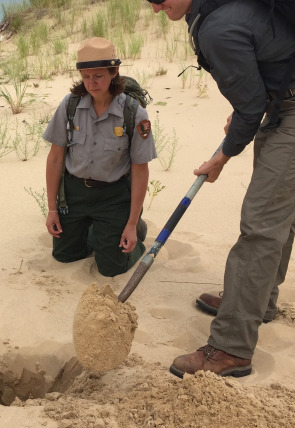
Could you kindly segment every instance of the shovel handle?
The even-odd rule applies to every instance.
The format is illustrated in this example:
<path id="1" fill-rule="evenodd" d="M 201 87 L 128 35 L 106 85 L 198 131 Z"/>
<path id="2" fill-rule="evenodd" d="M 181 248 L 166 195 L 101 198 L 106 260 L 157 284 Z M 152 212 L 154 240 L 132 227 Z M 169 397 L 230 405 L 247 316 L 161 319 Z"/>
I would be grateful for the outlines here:
<path id="1" fill-rule="evenodd" d="M 124 303 L 135 289 L 150 267 L 161 248 L 165 243 L 180 220 L 195 196 L 207 178 L 207 175 L 200 175 L 192 185 L 167 222 L 155 241 L 148 253 L 144 256 L 128 282 L 118 297 L 118 302 Z M 221 149 L 223 145 L 223 141 L 212 156 L 213 158 Z"/>

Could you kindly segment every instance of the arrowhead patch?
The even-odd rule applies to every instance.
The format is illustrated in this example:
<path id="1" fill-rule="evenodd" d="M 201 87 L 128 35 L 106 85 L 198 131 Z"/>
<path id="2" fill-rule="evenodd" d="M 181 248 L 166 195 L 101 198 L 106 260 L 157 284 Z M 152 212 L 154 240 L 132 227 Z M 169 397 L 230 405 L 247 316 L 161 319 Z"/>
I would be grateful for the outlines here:
<path id="1" fill-rule="evenodd" d="M 137 129 L 140 135 L 143 139 L 146 139 L 148 137 L 151 130 L 151 124 L 149 120 L 143 120 L 137 125 Z"/>

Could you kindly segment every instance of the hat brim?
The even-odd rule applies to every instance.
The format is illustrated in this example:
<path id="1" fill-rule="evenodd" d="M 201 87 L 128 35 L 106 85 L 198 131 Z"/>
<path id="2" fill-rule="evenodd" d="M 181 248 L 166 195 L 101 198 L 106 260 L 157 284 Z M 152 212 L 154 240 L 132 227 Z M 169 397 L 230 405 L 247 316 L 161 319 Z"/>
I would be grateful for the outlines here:
<path id="1" fill-rule="evenodd" d="M 121 60 L 119 59 L 112 59 L 110 60 L 104 60 L 92 61 L 78 62 L 76 63 L 76 67 L 78 70 L 85 69 L 101 68 L 112 67 L 116 67 L 120 65 L 121 64 Z"/>

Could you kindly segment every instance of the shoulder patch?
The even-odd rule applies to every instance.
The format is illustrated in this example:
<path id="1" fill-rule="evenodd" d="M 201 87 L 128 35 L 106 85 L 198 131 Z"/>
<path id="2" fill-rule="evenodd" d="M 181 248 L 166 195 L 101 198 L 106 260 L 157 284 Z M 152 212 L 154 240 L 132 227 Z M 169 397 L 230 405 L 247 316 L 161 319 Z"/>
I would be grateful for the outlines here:
<path id="1" fill-rule="evenodd" d="M 140 135 L 143 139 L 146 139 L 148 137 L 151 130 L 151 124 L 149 120 L 143 120 L 137 125 L 137 129 Z"/>

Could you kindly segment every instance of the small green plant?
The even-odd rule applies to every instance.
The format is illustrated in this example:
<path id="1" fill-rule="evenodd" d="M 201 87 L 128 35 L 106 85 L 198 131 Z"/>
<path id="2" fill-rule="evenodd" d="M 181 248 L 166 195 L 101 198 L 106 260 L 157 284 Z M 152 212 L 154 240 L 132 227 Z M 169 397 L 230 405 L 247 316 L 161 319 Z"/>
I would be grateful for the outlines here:
<path id="1" fill-rule="evenodd" d="M 141 52 L 144 42 L 143 37 L 140 35 L 131 35 L 130 39 L 128 43 L 128 56 L 132 59 L 136 59 L 140 58 Z"/>
<path id="2" fill-rule="evenodd" d="M 28 67 L 28 63 L 27 58 L 21 58 L 20 55 L 15 54 L 17 55 L 10 55 L 6 60 L 0 61 L 0 68 L 1 68 L 4 75 L 5 76 L 7 76 L 8 80 L 23 82 L 29 78 Z"/>
<path id="3" fill-rule="evenodd" d="M 81 31 L 84 39 L 85 38 L 88 36 L 88 23 L 86 19 L 83 19 L 81 26 Z"/>
<path id="4" fill-rule="evenodd" d="M 147 189 L 150 197 L 150 202 L 148 206 L 148 210 L 149 210 L 154 199 L 154 197 L 158 195 L 158 194 L 166 187 L 160 184 L 162 183 L 158 180 L 152 180 L 148 183 L 150 184 Z"/>
<path id="5" fill-rule="evenodd" d="M 176 135 L 175 129 L 173 129 L 173 133 L 172 137 L 166 134 L 164 129 L 161 125 L 157 114 L 154 124 L 153 129 L 153 133 L 158 159 L 164 170 L 166 171 L 170 170 L 174 162 L 176 153 L 179 148 L 178 139 Z"/>
<path id="6" fill-rule="evenodd" d="M 38 205 L 41 211 L 42 215 L 46 218 L 48 213 L 47 202 L 47 195 L 46 190 L 43 186 L 42 193 L 32 190 L 31 186 L 28 190 L 26 187 L 24 187 L 25 191 L 34 198 Z"/>
<path id="7" fill-rule="evenodd" d="M 126 38 L 123 31 L 119 31 L 116 36 L 115 39 L 115 44 L 117 48 L 118 55 L 123 59 L 127 58 L 127 51 L 126 42 Z"/>
<path id="8" fill-rule="evenodd" d="M 208 96 L 208 85 L 207 83 L 208 73 L 202 69 L 199 72 L 197 87 L 198 92 L 197 96 L 200 98 L 207 98 Z"/>
<path id="9" fill-rule="evenodd" d="M 136 79 L 141 86 L 147 88 L 149 87 L 149 81 L 155 77 L 151 74 L 149 74 L 144 71 L 140 72 L 141 71 L 135 71 L 135 75 Z"/>
<path id="10" fill-rule="evenodd" d="M 167 104 L 167 102 L 161 101 L 157 101 L 159 102 L 155 103 L 155 105 L 164 106 L 168 105 Z"/>
<path id="11" fill-rule="evenodd" d="M 9 105 L 11 109 L 13 114 L 18 114 L 23 110 L 26 105 L 30 104 L 36 100 L 37 94 L 27 92 L 28 87 L 28 83 L 26 81 L 23 85 L 19 80 L 14 80 L 12 85 L 16 94 L 13 96 L 6 87 L 0 88 L 0 98 L 4 98 Z"/>
<path id="12" fill-rule="evenodd" d="M 39 118 L 38 122 L 42 125 L 46 124 L 47 125 L 51 119 L 52 115 L 48 112 L 47 113 L 43 113 L 45 114 Z"/>
<path id="13" fill-rule="evenodd" d="M 49 29 L 46 23 L 42 21 L 41 21 L 35 25 L 32 29 L 30 33 L 30 42 L 31 50 L 33 55 L 38 55 L 44 46 L 44 42 L 45 43 L 49 41 Z"/>
<path id="14" fill-rule="evenodd" d="M 119 28 L 123 29 L 131 34 L 135 32 L 135 26 L 138 21 L 140 12 L 141 0 L 131 0 L 127 1 L 117 0 L 108 0 L 107 5 L 107 22 L 111 23 L 112 27 L 114 27 L 118 30 Z"/>
<path id="15" fill-rule="evenodd" d="M 60 39 L 53 41 L 52 45 L 53 47 L 54 54 L 58 54 L 57 55 L 67 51 L 68 47 L 68 46 L 65 40 L 58 40 Z"/>
<path id="16" fill-rule="evenodd" d="M 175 56 L 177 52 L 178 46 L 178 45 L 176 41 L 172 40 L 171 42 L 167 42 L 166 49 L 166 55 L 169 62 L 172 63 Z"/>
<path id="17" fill-rule="evenodd" d="M 162 66 L 160 64 L 159 66 L 155 73 L 156 76 L 161 76 L 166 75 L 168 70 Z"/>
<path id="18" fill-rule="evenodd" d="M 16 41 L 18 51 L 21 58 L 25 58 L 29 55 L 30 51 L 30 45 L 27 39 L 21 34 L 18 36 L 17 43 Z"/>
<path id="19" fill-rule="evenodd" d="M 169 141 L 165 148 L 166 152 L 165 159 L 163 156 L 159 158 L 159 160 L 164 170 L 166 171 L 170 170 L 174 162 L 176 153 L 177 152 L 179 148 L 178 139 L 176 135 L 175 129 L 173 129 L 173 133 L 172 137 Z"/>
<path id="20" fill-rule="evenodd" d="M 42 134 L 43 130 L 41 124 L 35 121 L 31 124 L 23 120 L 24 128 L 19 133 L 18 128 L 18 122 L 16 125 L 16 137 L 14 141 L 14 149 L 19 159 L 26 161 L 37 155 L 39 151 L 40 147 L 40 143 L 42 139 Z"/>
<path id="21" fill-rule="evenodd" d="M 186 85 L 189 73 L 190 68 L 188 68 L 183 64 L 181 64 L 181 73 L 177 76 L 180 77 L 181 77 L 182 87 L 182 89 L 184 89 Z"/>
<path id="22" fill-rule="evenodd" d="M 161 127 L 160 122 L 158 114 L 157 113 L 156 118 L 153 127 L 153 135 L 155 143 L 157 154 L 159 156 L 164 148 L 167 144 L 169 140 L 167 136 L 164 134 L 164 130 L 162 126 Z"/>
<path id="23" fill-rule="evenodd" d="M 0 158 L 8 154 L 13 151 L 13 146 L 11 143 L 11 141 L 8 134 L 8 121 L 2 119 L 0 122 Z"/>
<path id="24" fill-rule="evenodd" d="M 101 37 L 106 38 L 107 36 L 106 18 L 102 13 L 98 12 L 92 19 L 90 25 L 91 31 L 91 35 L 97 37 Z"/>

